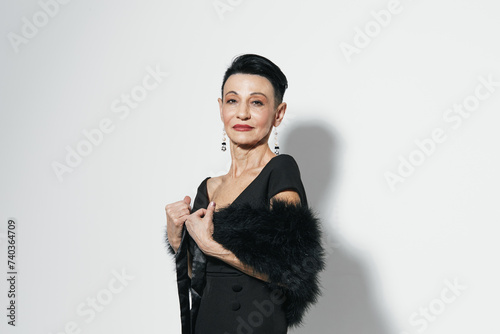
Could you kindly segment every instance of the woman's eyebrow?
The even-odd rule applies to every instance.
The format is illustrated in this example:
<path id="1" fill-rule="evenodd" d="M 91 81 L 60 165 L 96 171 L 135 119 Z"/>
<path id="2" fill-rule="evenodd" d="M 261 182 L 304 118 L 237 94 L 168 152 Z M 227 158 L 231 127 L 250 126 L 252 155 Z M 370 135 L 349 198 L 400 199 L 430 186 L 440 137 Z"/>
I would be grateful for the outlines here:
<path id="1" fill-rule="evenodd" d="M 262 95 L 267 98 L 267 97 L 264 93 L 258 92 L 253 92 L 249 95 Z M 230 91 L 225 94 L 226 95 L 227 95 L 231 93 L 235 94 L 236 95 L 240 95 L 235 91 Z"/>
<path id="2" fill-rule="evenodd" d="M 264 93 L 258 92 L 254 92 L 249 95 L 263 95 L 267 100 L 267 97 Z"/>

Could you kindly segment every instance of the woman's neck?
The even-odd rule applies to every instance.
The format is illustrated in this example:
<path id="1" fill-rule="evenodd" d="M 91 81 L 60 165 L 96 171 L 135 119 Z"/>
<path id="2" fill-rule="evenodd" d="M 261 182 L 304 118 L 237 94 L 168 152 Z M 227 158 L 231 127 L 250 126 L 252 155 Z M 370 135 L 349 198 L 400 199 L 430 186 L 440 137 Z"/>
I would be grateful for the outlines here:
<path id="1" fill-rule="evenodd" d="M 270 149 L 267 143 L 264 145 L 260 145 L 256 147 L 249 149 L 242 148 L 237 146 L 231 147 L 231 166 L 229 170 L 228 175 L 232 177 L 238 177 L 247 171 L 252 170 L 258 168 L 264 167 L 275 155 Z"/>

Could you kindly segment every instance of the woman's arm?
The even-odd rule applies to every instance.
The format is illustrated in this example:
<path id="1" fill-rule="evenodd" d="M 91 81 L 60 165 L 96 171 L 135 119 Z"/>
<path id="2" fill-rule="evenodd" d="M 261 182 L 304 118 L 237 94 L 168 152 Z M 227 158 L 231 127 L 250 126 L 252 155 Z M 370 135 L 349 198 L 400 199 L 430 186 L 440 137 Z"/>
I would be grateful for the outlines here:
<path id="1" fill-rule="evenodd" d="M 252 267 L 244 264 L 235 256 L 235 254 L 228 250 L 218 243 L 214 241 L 210 248 L 205 250 L 202 249 L 203 252 L 208 255 L 216 258 L 223 261 L 228 264 L 241 271 L 248 275 L 267 282 L 269 281 L 268 275 L 258 272 Z"/>
<path id="2" fill-rule="evenodd" d="M 167 240 L 171 248 L 172 253 L 176 253 L 180 245 L 184 223 L 190 214 L 191 209 L 190 205 L 191 199 L 188 195 L 183 200 L 166 205 L 165 209 L 166 213 L 167 225 Z"/>
<path id="3" fill-rule="evenodd" d="M 213 224 L 212 219 L 215 208 L 215 203 L 211 202 L 206 209 L 200 209 L 189 216 L 185 223 L 188 231 L 191 236 L 203 253 L 221 260 L 241 271 L 249 275 L 264 281 L 268 281 L 267 275 L 257 272 L 251 267 L 244 264 L 230 251 L 226 249 L 220 244 L 213 240 Z"/>
<path id="4" fill-rule="evenodd" d="M 211 203 L 207 209 L 200 209 L 188 218 L 186 222 L 186 227 L 198 246 L 205 254 L 216 258 L 251 276 L 264 281 L 269 282 L 269 278 L 267 274 L 261 273 L 257 271 L 251 266 L 245 264 L 240 261 L 233 252 L 229 251 L 220 244 L 213 240 L 213 226 L 212 219 L 215 208 L 215 204 Z M 293 191 L 283 191 L 272 198 L 294 204 L 300 203 L 300 198 L 297 192 Z"/>

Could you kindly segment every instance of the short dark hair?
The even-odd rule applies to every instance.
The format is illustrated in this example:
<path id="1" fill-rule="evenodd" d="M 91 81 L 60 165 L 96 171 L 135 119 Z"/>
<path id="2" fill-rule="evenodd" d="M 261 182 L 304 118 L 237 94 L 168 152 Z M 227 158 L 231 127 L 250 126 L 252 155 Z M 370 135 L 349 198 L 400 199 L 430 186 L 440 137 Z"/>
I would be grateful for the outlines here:
<path id="1" fill-rule="evenodd" d="M 221 88 L 221 97 L 223 93 L 224 86 L 227 80 L 231 75 L 240 73 L 243 74 L 251 74 L 263 76 L 269 80 L 273 87 L 274 91 L 275 107 L 276 107 L 282 102 L 285 91 L 288 86 L 287 78 L 278 66 L 276 65 L 268 59 L 262 56 L 254 54 L 244 54 L 234 58 L 230 67 L 225 72 Z"/>

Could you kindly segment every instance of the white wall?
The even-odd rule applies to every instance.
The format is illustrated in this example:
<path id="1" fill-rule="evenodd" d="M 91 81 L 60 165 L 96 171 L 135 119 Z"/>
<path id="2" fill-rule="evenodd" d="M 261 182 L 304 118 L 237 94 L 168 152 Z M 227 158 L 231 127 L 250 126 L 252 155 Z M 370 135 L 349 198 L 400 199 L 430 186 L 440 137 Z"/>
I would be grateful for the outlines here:
<path id="1" fill-rule="evenodd" d="M 499 253 L 497 237 L 500 214 L 498 202 L 500 76 L 499 5 L 494 1 L 274 1 L 214 0 L 202 1 L 73 1 L 55 6 L 55 0 L 1 2 L 0 130 L 1 174 L 0 264 L 5 278 L 8 218 L 17 222 L 16 265 L 17 275 L 16 328 L 7 325 L 8 281 L 0 279 L 1 333 L 178 333 L 180 321 L 173 263 L 164 246 L 165 205 L 193 194 L 204 177 L 225 171 L 229 154 L 220 152 L 221 128 L 217 105 L 223 73 L 235 55 L 251 52 L 264 55 L 279 65 L 289 79 L 288 111 L 279 133 L 282 152 L 294 155 L 299 162 L 310 201 L 324 220 L 329 264 L 322 277 L 324 296 L 308 314 L 304 326 L 292 333 L 333 333 L 340 334 L 491 333 L 498 330 L 499 271 L 495 254 Z M 68 147 L 89 152 L 58 178 L 53 168 L 54 162 L 67 166 Z M 388 171 L 397 174 L 402 158 L 417 164 L 391 188 L 385 176 Z M 88 147 L 83 131 L 100 128 L 108 132 Z M 121 99 L 133 92 L 141 101 L 129 109 Z M 157 81 L 147 79 L 148 91 L 140 87 L 150 71 L 157 71 Z M 429 154 L 422 153 L 415 141 L 425 142 Z M 452 108 L 466 103 L 462 117 Z M 485 79 L 494 82 L 488 90 L 483 83 Z M 359 31 L 366 31 L 373 37 L 362 37 Z M 437 143 L 428 144 L 434 134 Z"/>

